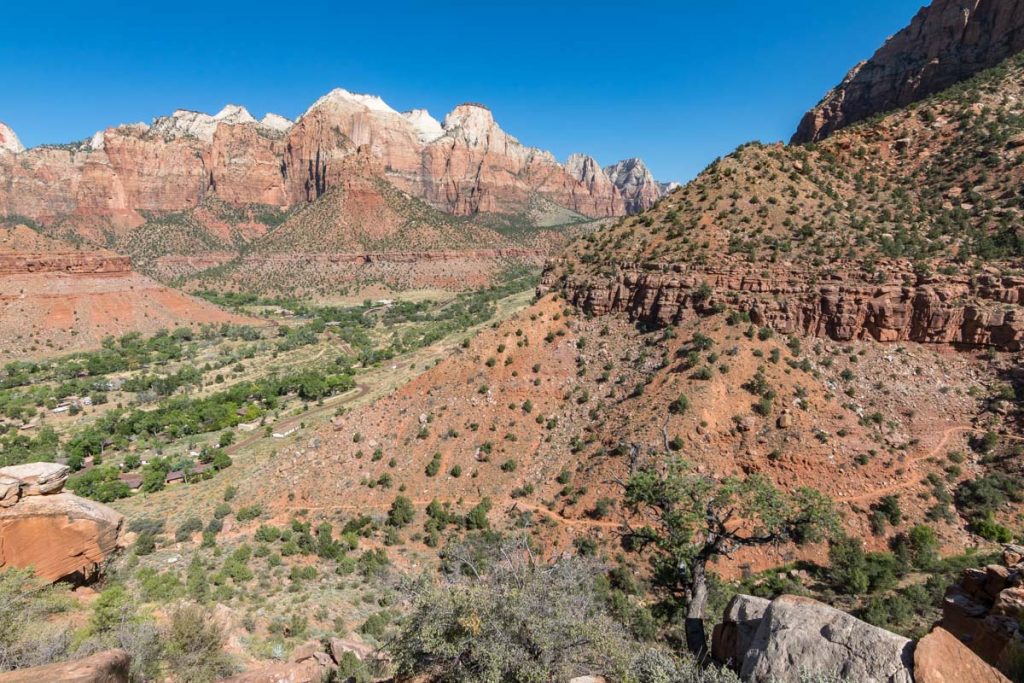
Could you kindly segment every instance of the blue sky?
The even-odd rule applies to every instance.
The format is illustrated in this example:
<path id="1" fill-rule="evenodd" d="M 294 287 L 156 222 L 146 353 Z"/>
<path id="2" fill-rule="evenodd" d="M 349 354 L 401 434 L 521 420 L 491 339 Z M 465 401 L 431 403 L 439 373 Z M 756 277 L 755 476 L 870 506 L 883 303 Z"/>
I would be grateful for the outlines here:
<path id="1" fill-rule="evenodd" d="M 860 0 L 851 3 L 816 0 L 605 1 L 527 0 L 505 3 L 476 1 L 301 2 L 110 3 L 60 0 L 46 3 L 12 2 L 5 8 L 0 53 L 0 119 L 12 127 L 26 145 L 82 139 L 102 128 L 122 122 L 147 121 L 180 107 L 216 113 L 226 102 L 246 105 L 257 117 L 270 110 L 294 118 L 332 87 L 379 94 L 398 110 L 425 106 L 439 119 L 460 101 L 487 103 L 504 129 L 526 143 L 548 149 L 561 159 L 575 151 L 586 151 L 605 164 L 630 156 L 642 156 L 659 179 L 689 179 L 714 158 L 748 140 L 788 140 L 802 114 L 857 61 L 870 56 L 885 38 L 905 25 L 925 0 Z"/>

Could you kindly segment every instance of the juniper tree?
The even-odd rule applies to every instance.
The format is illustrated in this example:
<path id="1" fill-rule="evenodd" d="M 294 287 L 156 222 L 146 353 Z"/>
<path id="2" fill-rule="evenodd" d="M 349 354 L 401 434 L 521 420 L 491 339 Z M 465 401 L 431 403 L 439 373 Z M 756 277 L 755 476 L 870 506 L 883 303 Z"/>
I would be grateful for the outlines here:
<path id="1" fill-rule="evenodd" d="M 745 547 L 771 545 L 794 542 L 799 544 L 824 540 L 837 525 L 832 502 L 818 491 L 802 487 L 791 494 L 781 491 L 765 478 L 756 475 L 745 478 L 732 477 L 717 479 L 690 471 L 682 461 L 672 459 L 664 471 L 646 467 L 634 473 L 625 485 L 625 505 L 644 524 L 637 528 L 627 522 L 626 539 L 631 548 L 649 553 L 656 584 L 666 592 L 674 603 L 686 606 L 684 626 L 688 650 L 702 656 L 707 651 L 704 623 L 708 594 L 708 564 Z"/>

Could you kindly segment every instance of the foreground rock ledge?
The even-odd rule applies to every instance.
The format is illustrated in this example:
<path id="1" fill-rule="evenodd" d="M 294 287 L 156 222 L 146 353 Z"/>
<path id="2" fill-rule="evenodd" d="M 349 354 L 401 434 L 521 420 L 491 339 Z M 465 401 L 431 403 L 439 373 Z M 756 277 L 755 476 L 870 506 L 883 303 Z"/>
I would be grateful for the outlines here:
<path id="1" fill-rule="evenodd" d="M 981 659 L 949 632 L 939 626 L 918 642 L 915 651 L 915 665 L 914 674 L 916 683 L 956 683 L 969 681 L 973 683 L 1010 683 L 1009 679 Z"/>
<path id="2" fill-rule="evenodd" d="M 866 623 L 846 613 L 811 599 L 794 596 L 783 596 L 773 601 L 766 609 L 742 663 L 741 678 L 745 681 L 787 683 L 801 681 L 801 673 L 837 675 L 846 680 L 868 683 L 913 683 L 913 641 Z"/>
<path id="3" fill-rule="evenodd" d="M 0 683 L 46 683 L 50 682 L 73 683 L 128 683 L 131 658 L 126 651 L 116 649 L 97 653 L 89 657 L 79 660 L 23 669 L 0 674 Z"/>
<path id="4" fill-rule="evenodd" d="M 63 579 L 90 580 L 96 575 L 101 564 L 117 549 L 123 546 L 124 517 L 108 506 L 61 491 L 69 473 L 66 467 L 49 463 L 32 464 L 0 469 L 0 569 L 7 567 L 23 568 L 32 567 L 41 579 L 51 582 Z"/>

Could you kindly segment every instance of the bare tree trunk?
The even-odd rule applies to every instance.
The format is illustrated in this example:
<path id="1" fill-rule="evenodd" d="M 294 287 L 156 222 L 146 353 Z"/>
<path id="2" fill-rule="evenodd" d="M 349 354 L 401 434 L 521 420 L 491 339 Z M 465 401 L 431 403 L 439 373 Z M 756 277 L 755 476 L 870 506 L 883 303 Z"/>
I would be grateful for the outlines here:
<path id="1" fill-rule="evenodd" d="M 705 658 L 707 654 L 707 645 L 704 621 L 708 595 L 708 590 L 706 570 L 706 560 L 699 558 L 694 563 L 692 570 L 692 589 L 685 620 L 685 635 L 688 650 L 700 660 Z"/>

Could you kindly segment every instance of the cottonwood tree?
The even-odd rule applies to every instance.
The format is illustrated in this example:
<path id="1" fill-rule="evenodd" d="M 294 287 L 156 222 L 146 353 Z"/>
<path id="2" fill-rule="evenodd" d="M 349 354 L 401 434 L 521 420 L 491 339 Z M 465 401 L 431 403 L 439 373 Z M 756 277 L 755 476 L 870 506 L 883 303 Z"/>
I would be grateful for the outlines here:
<path id="1" fill-rule="evenodd" d="M 801 488 L 792 493 L 782 492 L 761 476 L 717 479 L 693 472 L 680 460 L 672 458 L 664 472 L 650 467 L 636 471 L 625 484 L 625 505 L 636 517 L 626 524 L 626 540 L 632 548 L 648 552 L 657 584 L 667 591 L 675 602 L 686 605 L 685 632 L 688 650 L 699 656 L 706 655 L 705 614 L 708 597 L 708 564 L 717 558 L 726 557 L 741 548 L 794 542 L 799 544 L 824 540 L 838 525 L 831 500 L 811 488 Z M 638 518 L 643 525 L 634 528 Z"/>

